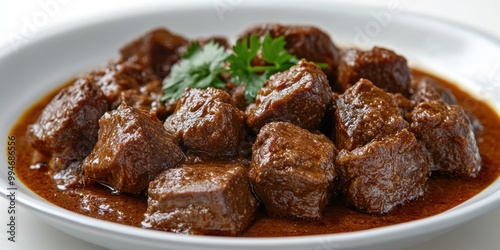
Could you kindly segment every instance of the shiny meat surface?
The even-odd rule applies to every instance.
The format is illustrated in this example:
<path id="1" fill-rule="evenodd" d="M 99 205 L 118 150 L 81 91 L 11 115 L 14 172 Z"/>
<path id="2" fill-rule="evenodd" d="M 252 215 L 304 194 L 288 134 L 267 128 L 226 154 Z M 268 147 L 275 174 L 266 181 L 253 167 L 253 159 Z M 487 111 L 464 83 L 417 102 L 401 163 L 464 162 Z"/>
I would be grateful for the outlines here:
<path id="1" fill-rule="evenodd" d="M 395 206 L 403 204 L 415 199 L 423 195 L 425 190 L 425 184 L 428 178 L 431 164 L 429 159 L 423 148 L 417 141 L 414 135 L 405 129 L 394 135 L 388 136 L 380 140 L 373 141 L 350 152 L 346 150 L 341 150 L 336 160 L 337 167 L 340 179 L 340 186 L 342 191 L 346 197 L 346 202 L 358 209 L 370 213 L 382 214 L 387 213 L 392 210 Z"/>
<path id="2" fill-rule="evenodd" d="M 244 118 L 243 112 L 236 108 L 232 103 L 231 96 L 222 90 L 213 88 L 209 88 L 205 90 L 197 89 L 189 89 L 182 95 L 177 107 L 175 113 L 167 118 L 164 124 L 165 129 L 176 137 L 184 148 L 191 151 L 201 152 L 215 156 L 233 156 L 238 154 L 238 147 L 245 137 Z"/>
<path id="3" fill-rule="evenodd" d="M 264 83 L 264 87 L 260 89 L 254 102 L 248 106 L 245 112 L 247 116 L 247 124 L 256 131 L 269 122 L 276 121 L 286 121 L 308 130 L 313 131 L 318 128 L 327 108 L 331 104 L 332 92 L 325 75 L 317 65 L 311 62 L 301 60 L 300 62 L 286 71 L 277 73 L 272 76 Z"/>
<path id="4" fill-rule="evenodd" d="M 476 177 L 481 169 L 481 157 L 477 145 L 472 125 L 466 113 L 460 106 L 454 105 L 449 105 L 440 100 L 435 101 L 419 103 L 409 116 L 411 122 L 410 129 L 425 146 L 431 155 L 434 161 L 434 165 L 432 170 L 443 174 L 468 177 Z"/>
<path id="5" fill-rule="evenodd" d="M 168 75 L 172 66 L 178 61 L 186 50 L 188 43 L 186 39 L 167 30 L 162 28 L 158 28 L 147 33 L 126 45 L 120 49 L 121 59 L 122 61 L 126 61 L 145 66 L 152 70 L 156 76 L 162 79 Z"/>
<path id="6" fill-rule="evenodd" d="M 148 191 L 148 206 L 142 226 L 148 228 L 163 230 L 186 234 L 235 235 L 239 234 L 248 227 L 253 220 L 257 205 L 257 201 L 252 193 L 246 169 L 238 165 L 184 164 L 177 168 L 165 170 L 155 180 L 150 183 Z"/>
<path id="7" fill-rule="evenodd" d="M 50 165 L 53 171 L 57 172 L 66 168 L 74 161 L 80 161 L 88 155 L 92 150 L 97 140 L 99 127 L 98 120 L 108 110 L 108 103 L 102 91 L 95 85 L 84 79 L 79 79 L 69 86 L 60 91 L 45 108 L 35 123 L 30 126 L 28 132 L 34 147 L 45 155 L 51 156 Z"/>
<path id="8" fill-rule="evenodd" d="M 361 77 L 369 80 L 378 87 L 388 92 L 395 93 L 401 93 L 406 96 L 408 95 L 412 77 L 411 71 L 407 64 L 406 59 L 390 50 L 378 47 L 374 47 L 372 50 L 366 51 L 350 48 L 341 51 L 341 55 L 338 69 L 339 73 L 338 78 L 338 84 L 343 92 L 357 82 Z"/>
<path id="9" fill-rule="evenodd" d="M 429 102 L 433 101 L 440 100 L 447 104 L 452 105 L 458 105 L 458 102 L 451 90 L 441 86 L 436 80 L 426 77 L 421 79 L 413 81 L 410 90 L 410 98 L 417 104 L 421 102 Z M 482 131 L 483 127 L 479 119 L 474 116 L 468 109 L 464 109 L 473 127 L 474 132 Z"/>
<path id="10" fill-rule="evenodd" d="M 335 114 L 336 144 L 339 149 L 343 149 L 352 150 L 359 146 L 363 146 L 373 140 L 378 140 L 386 136 L 394 134 L 404 128 L 408 128 L 408 123 L 404 120 L 400 110 L 393 96 L 377 87 L 367 80 L 362 79 L 347 90 L 339 97 Z"/>
<path id="11" fill-rule="evenodd" d="M 163 95 L 162 84 L 158 81 L 153 81 L 138 88 L 126 90 L 121 93 L 121 101 L 132 107 L 143 110 L 149 111 L 154 113 L 159 120 L 164 121 L 169 114 L 170 114 L 161 98 Z"/>
<path id="12" fill-rule="evenodd" d="M 332 194 L 333 181 L 336 176 L 334 161 L 337 151 L 334 145 L 326 136 L 312 133 L 287 122 L 272 122 L 267 124 L 260 130 L 253 148 L 253 155 L 249 173 L 256 194 L 262 201 L 268 213 L 274 216 L 308 219 L 321 219 L 323 211 L 327 205 Z"/>
<path id="13" fill-rule="evenodd" d="M 394 93 L 389 93 L 392 97 L 396 103 L 401 112 L 401 114 L 403 117 L 413 109 L 416 103 L 410 99 L 407 98 L 400 93 L 398 93 L 392 94 Z"/>
<path id="14" fill-rule="evenodd" d="M 249 105 L 249 104 L 246 99 L 245 94 L 245 85 L 239 85 L 239 86 L 229 83 L 231 84 L 226 85 L 227 90 L 226 91 L 231 95 L 233 103 L 234 103 L 237 108 L 243 111 L 245 111 L 247 106 Z"/>
<path id="15" fill-rule="evenodd" d="M 409 92 L 410 94 L 410 99 L 417 103 L 424 102 L 428 102 L 436 100 L 441 100 L 448 104 L 457 104 L 456 98 L 450 90 L 440 85 L 434 80 L 430 78 L 423 78 L 412 82 L 411 87 Z"/>
<path id="16" fill-rule="evenodd" d="M 84 159 L 82 168 L 86 182 L 100 183 L 120 192 L 136 194 L 147 188 L 149 184 L 159 173 L 165 169 L 177 166 L 184 160 L 185 156 L 173 137 L 164 129 L 161 123 L 156 117 L 141 110 L 122 104 L 117 109 L 107 113 L 99 120 L 99 139 L 91 154 Z"/>
<path id="17" fill-rule="evenodd" d="M 93 70 L 86 74 L 81 75 L 80 77 L 96 84 L 104 94 L 110 104 L 109 109 L 116 109 L 124 100 L 128 104 L 135 107 L 150 111 L 155 112 L 160 119 L 164 119 L 167 114 L 164 103 L 160 99 L 163 94 L 161 87 L 161 83 L 148 67 L 126 62 L 122 63 L 113 62 Z"/>

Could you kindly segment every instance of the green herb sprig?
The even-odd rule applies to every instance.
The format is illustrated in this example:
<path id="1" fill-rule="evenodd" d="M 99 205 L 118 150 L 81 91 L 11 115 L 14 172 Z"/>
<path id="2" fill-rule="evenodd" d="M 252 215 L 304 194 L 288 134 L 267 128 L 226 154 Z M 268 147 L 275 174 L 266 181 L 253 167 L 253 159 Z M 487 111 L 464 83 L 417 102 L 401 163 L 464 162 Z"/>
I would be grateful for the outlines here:
<path id="1" fill-rule="evenodd" d="M 262 40 L 255 34 L 239 39 L 233 47 L 232 53 L 227 53 L 222 46 L 212 41 L 201 47 L 198 42 L 191 43 L 180 61 L 173 66 L 170 75 L 163 82 L 163 88 L 165 93 L 161 100 L 169 100 L 179 98 L 187 87 L 196 88 L 205 88 L 210 87 L 221 88 L 225 88 L 225 83 L 221 81 L 220 76 L 223 73 L 229 73 L 235 84 L 240 85 L 245 84 L 245 97 L 248 103 L 253 101 L 259 90 L 267 79 L 275 73 L 287 70 L 292 66 L 296 64 L 299 60 L 296 56 L 290 54 L 285 48 L 286 42 L 284 36 L 273 38 L 267 33 Z M 265 65 L 253 66 L 251 61 L 258 56 L 260 50 L 263 59 L 267 64 Z M 325 64 L 317 64 L 321 67 L 325 67 Z"/>
<path id="2" fill-rule="evenodd" d="M 256 96 L 258 91 L 263 85 L 266 80 L 274 73 L 287 70 L 299 61 L 297 57 L 290 54 L 285 48 L 286 42 L 283 35 L 274 39 L 267 33 L 262 42 L 260 41 L 259 37 L 254 34 L 248 38 L 244 38 L 237 41 L 233 48 L 233 53 L 226 59 L 229 63 L 229 71 L 233 78 L 234 82 L 238 85 L 246 84 L 245 89 L 245 95 L 247 102 L 252 102 Z M 270 65 L 258 66 L 252 66 L 251 62 L 258 54 L 259 50 L 261 51 L 262 59 Z"/>
<path id="3" fill-rule="evenodd" d="M 223 66 L 224 62 L 229 55 L 226 53 L 224 48 L 217 43 L 211 41 L 201 48 L 199 42 L 194 42 L 189 45 L 187 52 L 183 55 L 181 60 L 172 67 L 170 74 L 163 82 L 163 88 L 165 93 L 161 100 L 174 100 L 179 98 L 187 87 L 204 89 L 209 87 L 224 88 L 225 83 L 220 80 L 219 75 L 224 71 Z"/>

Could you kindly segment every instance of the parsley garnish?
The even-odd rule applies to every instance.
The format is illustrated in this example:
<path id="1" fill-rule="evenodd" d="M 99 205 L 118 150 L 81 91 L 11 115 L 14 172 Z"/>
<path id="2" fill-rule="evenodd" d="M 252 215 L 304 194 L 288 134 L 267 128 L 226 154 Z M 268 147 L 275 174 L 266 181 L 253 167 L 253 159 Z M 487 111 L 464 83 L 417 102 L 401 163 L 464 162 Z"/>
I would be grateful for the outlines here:
<path id="1" fill-rule="evenodd" d="M 236 84 L 239 85 L 246 84 L 245 89 L 245 96 L 248 102 L 252 102 L 256 96 L 258 91 L 263 85 L 266 79 L 267 79 L 273 74 L 279 71 L 285 71 L 298 62 L 298 58 L 290 54 L 285 48 L 286 41 L 285 41 L 284 35 L 274 39 L 267 33 L 262 42 L 260 41 L 259 37 L 254 34 L 248 39 L 246 37 L 237 41 L 233 48 L 234 53 L 230 55 L 227 59 L 229 63 L 229 70 Z M 256 57 L 259 51 L 261 50 L 263 60 L 272 65 L 258 66 L 252 66 L 251 63 L 252 59 Z"/>
<path id="2" fill-rule="evenodd" d="M 231 76 L 236 85 L 240 85 L 245 84 L 245 96 L 249 104 L 256 97 L 257 93 L 267 79 L 274 73 L 287 70 L 299 61 L 297 57 L 289 53 L 285 47 L 286 43 L 284 35 L 273 39 L 269 34 L 266 34 L 262 41 L 255 35 L 238 40 L 233 47 L 233 51 L 230 55 L 225 51 L 223 47 L 212 41 L 201 47 L 198 42 L 191 43 L 183 57 L 178 63 L 173 66 L 170 75 L 163 81 L 163 87 L 165 94 L 162 98 L 162 100 L 178 99 L 187 87 L 196 88 L 205 88 L 210 87 L 221 88 L 225 88 L 225 83 L 221 81 L 219 77 L 221 73 L 228 72 Z M 262 59 L 270 65 L 258 66 L 252 66 L 251 62 L 258 54 L 260 50 Z M 321 67 L 325 67 L 325 64 L 317 64 Z"/>
<path id="3" fill-rule="evenodd" d="M 170 74 L 163 82 L 163 87 L 165 93 L 161 100 L 177 99 L 180 97 L 187 87 L 198 88 L 205 88 L 209 87 L 222 88 L 226 85 L 219 78 L 220 73 L 224 71 L 223 64 L 228 56 L 223 47 L 212 41 L 211 41 L 202 48 L 198 42 L 191 43 L 183 57 L 178 63 L 173 66 Z"/>

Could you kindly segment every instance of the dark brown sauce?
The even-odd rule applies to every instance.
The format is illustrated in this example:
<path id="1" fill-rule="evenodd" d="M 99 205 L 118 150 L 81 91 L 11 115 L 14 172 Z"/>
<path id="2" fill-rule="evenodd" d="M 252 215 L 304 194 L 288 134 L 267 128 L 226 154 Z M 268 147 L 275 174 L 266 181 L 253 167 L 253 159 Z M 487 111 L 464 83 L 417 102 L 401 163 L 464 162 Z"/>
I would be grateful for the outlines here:
<path id="1" fill-rule="evenodd" d="M 318 222 L 299 221 L 268 217 L 264 212 L 260 211 L 254 223 L 242 236 L 253 237 L 265 237 L 307 235 L 348 232 L 380 227 L 416 220 L 441 213 L 462 203 L 480 192 L 497 179 L 500 173 L 500 143 L 499 116 L 489 105 L 474 98 L 447 81 L 431 76 L 453 91 L 461 105 L 469 109 L 481 122 L 484 127 L 476 136 L 483 162 L 483 167 L 479 175 L 474 179 L 453 179 L 437 176 L 432 176 L 427 183 L 427 191 L 425 195 L 401 208 L 397 208 L 389 214 L 382 216 L 373 216 L 361 213 L 345 206 L 342 198 L 337 197 L 327 209 L 325 219 Z M 140 227 L 147 204 L 147 198 L 143 196 L 115 195 L 108 189 L 98 186 L 87 187 L 83 189 L 59 190 L 53 180 L 49 175 L 44 167 L 38 169 L 30 168 L 34 151 L 25 137 L 27 126 L 35 121 L 44 107 L 59 90 L 56 90 L 39 101 L 24 113 L 22 117 L 12 129 L 11 134 L 16 136 L 19 148 L 16 172 L 25 185 L 46 200 L 59 206 L 78 213 L 96 218 L 128 225 Z M 420 77 L 428 75 L 422 72 L 414 70 L 414 77 Z"/>

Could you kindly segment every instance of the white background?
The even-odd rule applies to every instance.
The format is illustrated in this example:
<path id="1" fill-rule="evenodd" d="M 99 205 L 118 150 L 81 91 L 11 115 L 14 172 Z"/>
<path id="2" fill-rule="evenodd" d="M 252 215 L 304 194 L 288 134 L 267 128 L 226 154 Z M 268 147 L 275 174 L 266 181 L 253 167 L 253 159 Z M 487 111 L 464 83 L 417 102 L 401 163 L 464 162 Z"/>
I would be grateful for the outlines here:
<path id="1" fill-rule="evenodd" d="M 492 0 L 442 0 L 438 1 L 424 0 L 406 0 L 405 11 L 423 13 L 449 20 L 476 29 L 500 39 L 500 1 Z M 17 243 L 13 244 L 7 242 L 4 230 L 7 219 L 7 203 L 6 199 L 0 199 L 0 249 L 5 250 L 29 249 L 50 250 L 85 249 L 97 250 L 101 248 L 67 235 L 46 225 L 38 219 L 22 208 L 18 208 L 18 222 Z M 414 250 L 433 249 L 453 250 L 476 249 L 487 250 L 500 249 L 500 209 L 490 213 L 461 226 L 449 233 L 410 249 Z M 65 25 L 98 16 L 130 9 L 146 4 L 150 5 L 154 4 L 161 5 L 169 4 L 174 1 L 160 0 L 139 1 L 135 0 L 103 0 L 99 1 L 79 0 L 59 0 L 65 3 L 46 20 L 32 30 L 30 36 L 35 37 L 48 29 L 56 29 L 60 25 Z M 55 0 L 0 0 L 0 51 L 13 49 L 15 44 L 11 43 L 9 39 L 14 34 L 21 34 L 27 22 L 32 22 L 36 19 L 39 12 L 44 10 L 41 4 Z M 348 2 L 374 6 L 374 9 L 386 6 L 390 0 L 345 0 L 336 2 Z"/>

